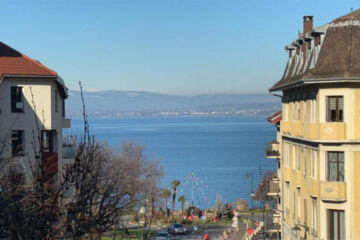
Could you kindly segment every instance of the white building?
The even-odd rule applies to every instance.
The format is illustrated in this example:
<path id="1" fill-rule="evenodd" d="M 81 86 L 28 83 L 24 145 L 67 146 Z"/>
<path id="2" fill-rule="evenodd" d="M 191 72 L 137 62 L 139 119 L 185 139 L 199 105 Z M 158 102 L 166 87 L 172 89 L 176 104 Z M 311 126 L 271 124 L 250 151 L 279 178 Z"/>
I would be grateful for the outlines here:
<path id="1" fill-rule="evenodd" d="M 46 171 L 54 177 L 60 170 L 63 162 L 63 139 L 62 128 L 70 128 L 70 120 L 65 118 L 65 100 L 68 96 L 67 89 L 62 80 L 57 73 L 38 62 L 30 58 L 1 42 L 0 43 L 0 134 L 1 138 L 0 157 L 4 160 L 9 159 L 17 163 L 27 171 L 29 170 L 29 160 L 33 160 L 38 154 L 45 163 Z"/>

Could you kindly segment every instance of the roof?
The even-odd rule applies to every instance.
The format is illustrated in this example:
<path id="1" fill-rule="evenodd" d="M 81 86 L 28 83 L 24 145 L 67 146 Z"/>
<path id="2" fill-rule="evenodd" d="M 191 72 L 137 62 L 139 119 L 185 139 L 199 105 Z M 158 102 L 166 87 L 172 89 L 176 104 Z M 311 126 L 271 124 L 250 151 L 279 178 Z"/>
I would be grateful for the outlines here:
<path id="1" fill-rule="evenodd" d="M 0 43 L 0 76 L 7 75 L 13 75 L 36 76 L 57 76 L 56 72 L 46 67 L 40 63 L 32 59 L 1 42 Z"/>
<path id="2" fill-rule="evenodd" d="M 268 121 L 274 125 L 278 124 L 282 119 L 282 111 L 277 111 L 279 112 L 276 112 L 271 115 L 267 118 Z"/>
<path id="3" fill-rule="evenodd" d="M 67 90 L 65 86 L 61 80 L 56 72 L 48 68 L 37 61 L 32 59 L 7 45 L 0 41 L 0 80 L 5 76 L 28 77 L 48 77 L 55 78 L 58 85 L 59 86 L 63 96 L 67 98 Z"/>
<path id="4" fill-rule="evenodd" d="M 360 46 L 360 23 L 358 22 L 360 19 L 360 9 L 359 9 L 335 20 L 329 24 L 318 54 L 317 60 L 313 66 L 310 65 L 315 51 L 312 51 L 307 62 L 301 66 L 302 68 L 299 72 L 296 68 L 300 65 L 298 61 L 289 61 L 283 77 L 275 85 L 270 88 L 270 91 L 277 91 L 288 87 L 300 85 L 307 82 L 325 80 L 353 80 L 355 79 L 360 81 L 360 50 L 358 46 Z"/>
<path id="5" fill-rule="evenodd" d="M 360 9 L 358 9 L 358 10 L 350 12 L 350 13 L 343 16 L 335 19 L 335 20 L 332 21 L 335 23 L 342 22 L 352 20 L 360 20 Z"/>

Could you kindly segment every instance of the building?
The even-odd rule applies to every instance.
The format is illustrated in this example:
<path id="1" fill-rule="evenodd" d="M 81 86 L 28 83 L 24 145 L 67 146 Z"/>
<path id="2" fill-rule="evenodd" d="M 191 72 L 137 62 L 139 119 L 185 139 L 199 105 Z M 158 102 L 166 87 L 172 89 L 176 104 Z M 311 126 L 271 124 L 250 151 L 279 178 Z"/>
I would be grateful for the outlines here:
<path id="1" fill-rule="evenodd" d="M 360 9 L 338 18 L 327 24 L 313 28 L 313 16 L 307 16 L 303 17 L 303 32 L 298 34 L 298 38 L 286 47 L 288 54 L 288 61 L 282 79 L 270 88 L 271 93 L 281 96 L 282 106 L 281 120 L 277 126 L 277 139 L 270 143 L 274 150 L 268 156 L 278 160 L 278 174 L 280 193 L 278 208 L 281 218 L 281 231 L 282 239 L 319 239 L 330 240 L 337 239 L 341 240 L 360 239 L 360 95 Z"/>
<path id="2" fill-rule="evenodd" d="M 10 163 L 22 168 L 24 172 L 29 171 L 29 160 L 32 161 L 37 156 L 41 156 L 41 160 L 45 163 L 46 170 L 52 178 L 59 173 L 63 162 L 63 138 L 62 129 L 70 127 L 70 120 L 65 118 L 65 100 L 67 97 L 67 90 L 63 81 L 57 73 L 5 44 L 0 41 L 0 152 L 0 156 L 3 161 L 11 161 Z"/>

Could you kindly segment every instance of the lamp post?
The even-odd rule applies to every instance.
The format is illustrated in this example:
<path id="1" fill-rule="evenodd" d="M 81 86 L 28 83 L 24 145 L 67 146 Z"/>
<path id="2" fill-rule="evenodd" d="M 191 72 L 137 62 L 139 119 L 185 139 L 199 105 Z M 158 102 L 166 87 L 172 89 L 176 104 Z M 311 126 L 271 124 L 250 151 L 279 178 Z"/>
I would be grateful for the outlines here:
<path id="1" fill-rule="evenodd" d="M 305 232 L 304 235 L 304 239 L 306 240 L 307 238 L 307 234 L 309 230 L 309 227 L 305 225 L 300 224 L 296 224 L 292 229 L 296 237 L 298 237 L 300 233 L 301 229 L 300 227 L 304 228 Z"/>
<path id="2" fill-rule="evenodd" d="M 253 207 L 254 209 L 253 204 L 253 195 L 254 197 L 253 188 L 253 173 L 251 173 L 247 172 L 246 175 L 247 180 L 249 178 L 250 178 L 251 186 L 250 185 L 251 189 L 250 188 L 251 192 L 251 214 L 250 212 L 251 216 L 251 225 L 253 229 L 254 227 L 254 214 L 253 209 L 254 211 Z"/>

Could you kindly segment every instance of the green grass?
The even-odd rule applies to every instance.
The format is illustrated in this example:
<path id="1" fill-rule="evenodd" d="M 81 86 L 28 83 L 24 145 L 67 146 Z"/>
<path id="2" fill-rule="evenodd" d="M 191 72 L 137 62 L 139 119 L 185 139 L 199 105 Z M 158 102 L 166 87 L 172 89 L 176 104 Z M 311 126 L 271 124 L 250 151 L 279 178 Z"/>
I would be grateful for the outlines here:
<path id="1" fill-rule="evenodd" d="M 128 229 L 129 232 L 131 237 L 125 237 L 125 232 L 122 230 L 118 230 L 116 233 L 116 240 L 122 239 L 123 240 L 133 240 L 137 239 L 138 234 L 138 229 L 136 228 L 131 228 L 133 229 Z M 101 238 L 103 240 L 109 240 L 113 239 L 113 236 L 115 232 L 112 232 L 104 235 L 108 235 Z M 152 230 L 150 230 L 149 234 L 152 236 L 156 235 L 157 233 L 156 231 Z M 141 233 L 141 232 L 139 233 L 140 235 Z"/>

